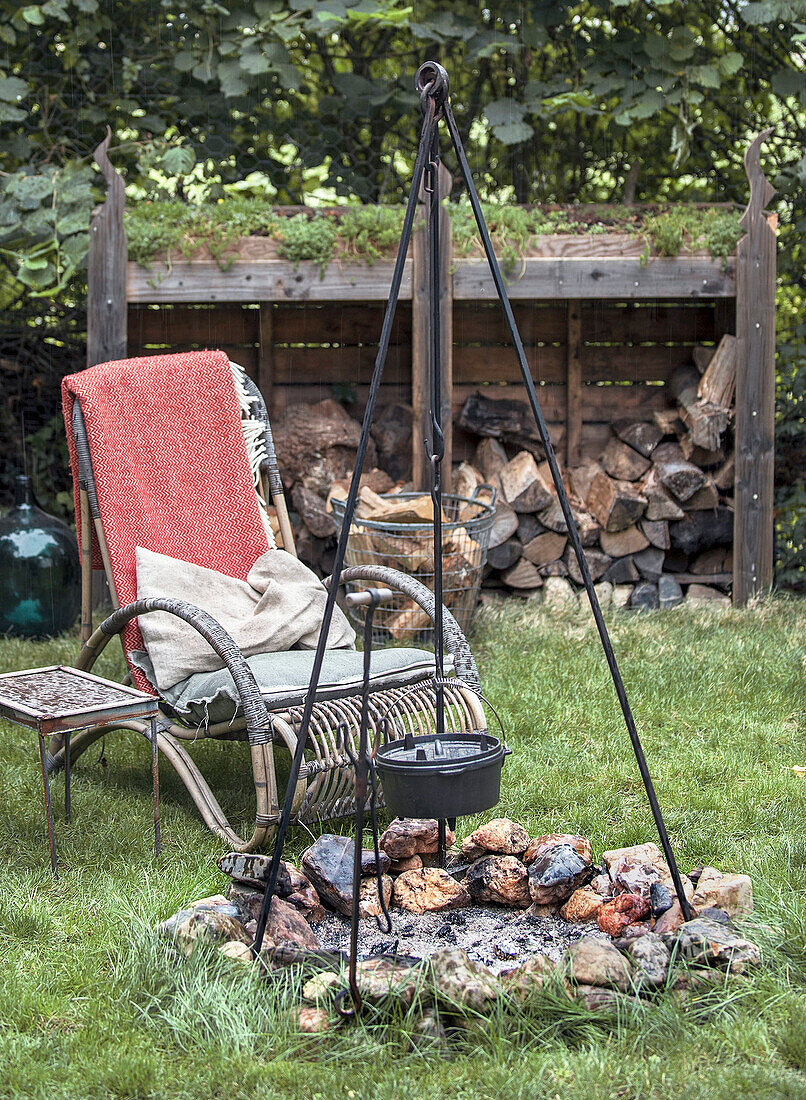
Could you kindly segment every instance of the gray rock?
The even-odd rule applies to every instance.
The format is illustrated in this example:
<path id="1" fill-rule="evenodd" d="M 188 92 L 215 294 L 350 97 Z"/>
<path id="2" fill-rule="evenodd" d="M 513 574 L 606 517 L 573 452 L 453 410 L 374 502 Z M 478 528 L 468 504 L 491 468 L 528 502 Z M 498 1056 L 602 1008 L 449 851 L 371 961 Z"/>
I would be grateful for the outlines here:
<path id="1" fill-rule="evenodd" d="M 568 948 L 565 957 L 573 980 L 580 985 L 609 987 L 624 991 L 630 988 L 632 976 L 631 966 L 628 961 L 612 943 L 588 936 L 582 938 Z"/>
<path id="2" fill-rule="evenodd" d="M 662 609 L 668 609 L 682 603 L 683 599 L 683 594 L 682 589 L 674 576 L 670 574 L 662 574 L 658 580 L 658 589 L 659 607 Z"/>
<path id="3" fill-rule="evenodd" d="M 190 956 L 199 943 L 205 942 L 220 945 L 232 942 L 251 944 L 251 938 L 245 926 L 249 919 L 248 913 L 241 907 L 229 902 L 220 895 L 199 901 L 176 913 L 159 925 L 157 932 L 172 939 L 183 954 Z"/>
<path id="4" fill-rule="evenodd" d="M 353 857 L 354 847 L 352 838 L 330 834 L 323 834 L 303 854 L 301 861 L 302 869 L 317 891 L 321 899 L 338 911 L 347 915 L 351 914 L 352 901 Z"/>
<path id="5" fill-rule="evenodd" d="M 261 950 L 281 946 L 289 946 L 306 950 L 316 950 L 320 948 L 319 941 L 302 914 L 292 905 L 275 895 L 271 901 L 271 905 L 264 934 Z M 255 936 L 257 929 L 251 923 L 246 928 Z"/>
<path id="6" fill-rule="evenodd" d="M 633 561 L 642 577 L 648 580 L 655 581 L 662 575 L 665 552 L 655 547 L 650 547 L 633 555 Z"/>
<path id="7" fill-rule="evenodd" d="M 613 989 L 582 984 L 574 987 L 572 997 L 592 1012 L 607 1013 L 619 1012 L 625 1006 L 631 1004 L 631 998 L 625 994 Z"/>
<path id="8" fill-rule="evenodd" d="M 639 572 L 631 557 L 623 557 L 614 561 L 604 574 L 602 580 L 617 586 L 635 583 L 639 578 Z"/>
<path id="9" fill-rule="evenodd" d="M 635 586 L 630 599 L 630 608 L 637 610 L 648 610 L 657 609 L 659 605 L 658 589 L 656 585 L 648 581 L 643 581 Z"/>
<path id="10" fill-rule="evenodd" d="M 430 961 L 433 985 L 438 1000 L 448 1006 L 467 1008 L 475 1012 L 488 1011 L 500 993 L 494 974 L 483 965 L 471 959 L 462 948 L 451 947 L 435 952 Z"/>
<path id="11" fill-rule="evenodd" d="M 696 964 L 719 967 L 733 973 L 744 973 L 748 969 L 761 963 L 761 953 L 758 947 L 740 936 L 730 924 L 705 917 L 699 917 L 686 923 L 673 935 L 664 937 L 664 941 L 672 950 L 676 949 L 684 959 Z"/>
<path id="12" fill-rule="evenodd" d="M 674 901 L 674 896 L 668 886 L 660 882 L 654 882 L 650 887 L 649 894 L 652 916 L 657 918 L 670 909 Z"/>
<path id="13" fill-rule="evenodd" d="M 534 860 L 529 867 L 529 889 L 532 902 L 541 905 L 558 905 L 566 900 L 576 888 L 585 884 L 595 875 L 596 869 L 586 862 L 570 844 L 561 844 L 550 848 Z"/>
<path id="14" fill-rule="evenodd" d="M 630 941 L 627 950 L 635 965 L 635 979 L 640 984 L 652 989 L 663 987 L 667 982 L 671 958 L 669 949 L 660 936 L 650 931 L 638 938 Z"/>

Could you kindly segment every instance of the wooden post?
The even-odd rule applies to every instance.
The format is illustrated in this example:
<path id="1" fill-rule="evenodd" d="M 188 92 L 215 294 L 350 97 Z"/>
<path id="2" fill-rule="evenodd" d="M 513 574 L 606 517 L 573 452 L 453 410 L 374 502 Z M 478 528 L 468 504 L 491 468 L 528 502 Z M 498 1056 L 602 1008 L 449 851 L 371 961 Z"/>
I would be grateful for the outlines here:
<path id="1" fill-rule="evenodd" d="M 566 390 L 566 461 L 568 466 L 578 465 L 581 460 L 582 413 L 582 337 L 581 324 L 582 302 L 572 298 L 567 305 Z"/>
<path id="2" fill-rule="evenodd" d="M 775 349 L 776 234 L 773 220 L 764 211 L 776 192 L 762 173 L 759 160 L 761 143 L 773 132 L 770 128 L 756 136 L 745 153 L 745 167 L 750 185 L 750 199 L 740 222 L 747 234 L 739 241 L 737 252 L 737 328 L 738 346 L 736 388 L 736 447 L 733 602 L 737 606 L 744 606 L 750 597 L 771 587 L 773 579 L 773 485 L 774 463 Z"/>
<path id="3" fill-rule="evenodd" d="M 274 372 L 273 339 L 273 302 L 263 302 L 259 303 L 259 338 L 257 384 L 263 398 L 270 420 L 273 415 L 273 394 Z"/>
<path id="4" fill-rule="evenodd" d="M 87 365 L 125 358 L 127 342 L 127 311 L 126 288 L 127 244 L 123 221 L 125 198 L 123 179 L 115 170 L 108 158 L 107 152 L 111 139 L 111 130 L 107 127 L 107 135 L 94 151 L 94 159 L 101 169 L 107 185 L 106 201 L 93 213 L 90 223 L 90 238 L 88 258 L 87 331 Z"/>
<path id="5" fill-rule="evenodd" d="M 428 356 L 429 305 L 426 236 L 424 225 L 425 207 L 421 200 L 412 246 L 413 260 L 412 283 L 412 403 L 413 407 L 412 476 L 415 490 L 427 490 L 430 486 L 430 472 L 424 449 L 424 440 L 430 437 L 430 398 Z M 442 204 L 440 212 L 440 319 L 442 386 L 442 423 L 445 445 L 445 455 L 442 467 L 442 490 L 449 492 L 451 488 L 452 450 L 452 411 L 453 373 L 452 369 L 453 295 L 451 225 L 447 209 Z M 439 166 L 439 196 L 441 205 L 450 192 L 451 176 L 443 164 Z"/>

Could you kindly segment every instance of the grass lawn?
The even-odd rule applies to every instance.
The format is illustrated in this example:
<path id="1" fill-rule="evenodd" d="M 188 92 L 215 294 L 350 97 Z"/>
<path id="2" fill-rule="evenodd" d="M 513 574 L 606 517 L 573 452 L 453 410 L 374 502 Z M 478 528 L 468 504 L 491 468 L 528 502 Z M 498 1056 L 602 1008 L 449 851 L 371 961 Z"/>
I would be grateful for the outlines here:
<path id="1" fill-rule="evenodd" d="M 115 733 L 81 759 L 74 772 L 73 825 L 60 822 L 62 780 L 54 781 L 62 879 L 51 881 L 43 823 L 35 737 L 2 723 L 0 841 L 6 866 L 0 894 L 0 1097 L 200 1098 L 290 1097 L 409 1100 L 422 1097 L 524 1098 L 806 1097 L 806 781 L 792 773 L 792 764 L 806 764 L 806 602 L 775 600 L 745 612 L 676 611 L 613 617 L 613 640 L 681 869 L 704 863 L 750 873 L 758 910 L 745 931 L 766 949 L 767 966 L 750 979 L 681 1003 L 670 992 L 614 1021 L 544 998 L 514 1016 L 503 1011 L 467 1031 L 447 1056 L 411 1049 L 407 1019 L 337 1029 L 328 1038 L 294 1036 L 284 1022 L 284 993 L 219 958 L 173 962 L 149 930 L 184 902 L 219 891 L 225 883 L 214 864 L 223 847 L 205 828 L 167 764 L 162 769 L 164 855 L 158 867 L 151 853 L 149 746 L 135 734 Z M 503 716 L 514 755 L 507 761 L 499 813 L 522 821 L 533 835 L 558 829 L 579 831 L 592 837 L 595 857 L 605 848 L 657 838 L 590 615 L 553 618 L 537 607 L 516 606 L 480 612 L 473 636 L 484 688 Z M 226 809 L 244 826 L 251 818 L 249 766 L 244 746 L 206 744 L 196 754 Z M 1 670 L 70 661 L 77 648 L 70 638 L 45 643 L 0 642 Z M 116 676 L 122 661 L 111 645 L 94 671 Z M 296 829 L 289 848 L 296 855 L 309 839 Z"/>

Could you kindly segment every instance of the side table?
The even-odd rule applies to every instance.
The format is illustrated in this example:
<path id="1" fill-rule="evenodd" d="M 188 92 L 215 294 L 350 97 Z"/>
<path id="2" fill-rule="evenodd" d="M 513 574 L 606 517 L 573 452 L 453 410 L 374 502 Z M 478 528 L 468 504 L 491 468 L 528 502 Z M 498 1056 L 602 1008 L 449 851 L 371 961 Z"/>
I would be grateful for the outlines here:
<path id="1" fill-rule="evenodd" d="M 158 698 L 137 690 L 68 666 L 51 666 L 0 674 L 0 716 L 16 724 L 36 731 L 38 735 L 46 815 L 53 875 L 58 877 L 55 840 L 45 738 L 55 734 L 64 734 L 65 820 L 70 823 L 71 805 L 70 778 L 70 733 L 98 726 L 113 725 L 119 721 L 134 718 L 148 718 L 150 722 L 150 737 L 152 748 L 152 769 L 155 852 L 159 857 L 161 846 L 159 811 L 159 781 L 157 736 Z"/>

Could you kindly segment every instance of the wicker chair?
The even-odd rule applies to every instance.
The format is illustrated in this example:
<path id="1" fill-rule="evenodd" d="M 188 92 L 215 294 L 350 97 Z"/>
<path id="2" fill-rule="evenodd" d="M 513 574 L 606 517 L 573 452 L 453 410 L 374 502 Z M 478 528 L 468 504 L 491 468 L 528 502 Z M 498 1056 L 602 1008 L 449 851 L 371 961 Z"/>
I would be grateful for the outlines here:
<path id="1" fill-rule="evenodd" d="M 82 563 L 82 647 L 75 667 L 89 671 L 106 645 L 137 617 L 156 611 L 172 613 L 193 626 L 218 654 L 222 665 L 231 673 L 241 704 L 233 721 L 197 725 L 180 719 L 163 701 L 157 746 L 185 785 L 207 826 L 235 850 L 252 851 L 270 844 L 279 816 L 280 798 L 278 794 L 274 754 L 274 745 L 281 744 L 294 754 L 305 695 L 297 689 L 282 699 L 273 694 L 269 708 L 246 660 L 228 634 L 208 614 L 178 600 L 148 599 L 117 607 L 116 583 L 102 520 L 104 501 L 99 498 L 90 445 L 79 400 L 74 400 L 69 415 L 74 443 L 70 458 L 80 512 L 80 548 Z M 360 714 L 359 690 L 328 690 L 323 679 L 314 708 L 305 760 L 295 792 L 294 813 L 297 822 L 316 822 L 349 814 L 354 807 L 352 769 L 344 747 L 344 734 L 356 744 Z M 237 835 L 188 751 L 188 743 L 204 739 L 249 741 L 257 809 L 254 831 L 246 841 Z M 254 465 L 257 496 L 275 509 L 283 551 L 297 555 L 267 413 L 258 388 L 243 374 L 240 395 L 248 398 L 244 418 L 245 447 L 258 421 L 262 456 Z M 443 610 L 445 654 L 452 661 L 455 680 L 445 691 L 446 731 L 458 731 L 485 728 L 485 716 L 478 697 L 478 672 L 467 641 L 448 609 Z M 401 723 L 415 734 L 435 731 L 435 694 L 432 665 L 403 687 L 394 684 L 394 676 L 374 682 L 370 705 L 373 736 L 380 718 L 394 707 L 398 731 Z M 341 583 L 364 581 L 387 586 L 414 601 L 435 621 L 434 595 L 417 580 L 386 567 L 361 566 L 343 570 Z M 91 617 L 92 554 L 91 538 L 94 533 L 116 610 L 93 631 Z M 70 755 L 73 761 L 110 729 L 100 726 L 73 736 Z M 49 769 L 63 767 L 64 746 L 58 737 L 50 745 Z M 150 736 L 147 723 L 132 721 L 116 726 Z M 135 669 L 122 637 L 124 652 L 138 684 L 143 687 L 142 673 Z M 171 454 L 171 440 L 166 440 L 166 456 Z M 104 371 L 106 364 L 85 371 Z"/>

